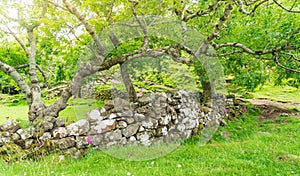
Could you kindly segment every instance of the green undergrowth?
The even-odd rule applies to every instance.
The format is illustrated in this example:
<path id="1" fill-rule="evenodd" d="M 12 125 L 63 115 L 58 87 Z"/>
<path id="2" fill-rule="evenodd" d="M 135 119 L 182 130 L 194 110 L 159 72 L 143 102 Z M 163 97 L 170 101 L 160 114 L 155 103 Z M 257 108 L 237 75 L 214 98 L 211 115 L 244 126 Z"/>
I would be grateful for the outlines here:
<path id="1" fill-rule="evenodd" d="M 144 161 L 130 161 L 116 158 L 104 152 L 97 150 L 92 150 L 82 158 L 74 159 L 68 156 L 62 160 L 58 159 L 60 154 L 51 154 L 38 161 L 27 160 L 19 161 L 9 164 L 0 161 L 0 171 L 2 175 L 88 175 L 154 175 L 225 175 L 300 175 L 300 118 L 296 117 L 279 117 L 275 119 L 266 121 L 260 121 L 258 111 L 249 107 L 247 114 L 243 114 L 240 118 L 230 121 L 227 126 L 219 127 L 212 139 L 205 145 L 201 145 L 201 137 L 195 137 L 188 140 L 168 155 Z M 117 151 L 124 154 L 131 151 L 131 150 L 124 148 Z M 139 155 L 147 155 L 145 152 Z M 132 152 L 137 154 L 138 152 Z"/>

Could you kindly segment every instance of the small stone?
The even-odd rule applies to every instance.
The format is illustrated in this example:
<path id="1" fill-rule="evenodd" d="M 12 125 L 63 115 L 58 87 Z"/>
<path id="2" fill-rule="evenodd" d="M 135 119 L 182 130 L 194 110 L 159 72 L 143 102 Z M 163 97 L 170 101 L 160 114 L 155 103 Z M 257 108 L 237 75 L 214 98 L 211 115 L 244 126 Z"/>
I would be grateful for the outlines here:
<path id="1" fill-rule="evenodd" d="M 182 132 L 183 132 L 187 129 L 186 128 L 184 124 L 178 124 L 177 127 L 178 130 Z"/>
<path id="2" fill-rule="evenodd" d="M 122 136 L 121 130 L 116 130 L 114 131 L 110 131 L 105 133 L 104 135 L 104 139 L 110 141 L 114 141 L 119 140 L 123 137 Z"/>
<path id="3" fill-rule="evenodd" d="M 74 158 L 80 158 L 78 157 L 82 156 L 82 152 L 78 149 L 76 147 L 72 147 L 66 150 L 66 154 L 68 154 L 72 156 Z"/>
<path id="4" fill-rule="evenodd" d="M 44 141 L 45 141 L 52 138 L 51 133 L 50 132 L 47 132 L 43 133 L 43 135 L 38 139 Z"/>
<path id="5" fill-rule="evenodd" d="M 55 124 L 56 127 L 64 127 L 65 125 L 65 119 L 63 118 L 57 118 Z"/>
<path id="6" fill-rule="evenodd" d="M 25 149 L 29 149 L 33 143 L 34 140 L 32 139 L 29 139 L 25 140 L 24 150 Z"/>
<path id="7" fill-rule="evenodd" d="M 159 122 L 159 124 L 164 125 L 168 125 L 169 124 L 171 120 L 171 116 L 168 114 L 167 116 L 163 117 L 164 116 L 160 117 Z"/>
<path id="8" fill-rule="evenodd" d="M 96 126 L 91 127 L 91 131 L 89 131 L 93 134 L 100 133 L 98 134 L 103 133 L 109 131 L 111 131 L 115 129 L 116 125 L 116 120 L 102 120 L 104 121 L 100 121 Z"/>
<path id="9" fill-rule="evenodd" d="M 59 139 L 55 140 L 52 140 L 52 143 L 57 146 L 61 149 L 65 149 L 75 146 L 75 139 L 72 137 L 68 137 L 66 138 Z"/>
<path id="10" fill-rule="evenodd" d="M 104 107 L 106 111 L 108 111 L 114 108 L 114 104 L 112 100 L 105 100 L 104 103 L 105 104 Z"/>
<path id="11" fill-rule="evenodd" d="M 18 124 L 12 120 L 7 120 L 7 121 L 3 123 L 0 127 L 1 130 L 3 131 L 7 131 L 11 133 L 13 133 L 17 131 L 20 127 L 19 128 L 19 124 Z"/>
<path id="12" fill-rule="evenodd" d="M 151 101 L 151 97 L 148 95 L 144 95 L 138 99 L 138 101 L 141 107 L 142 106 L 149 104 Z"/>
<path id="13" fill-rule="evenodd" d="M 103 134 L 97 134 L 95 135 L 90 135 L 90 139 L 93 143 L 93 145 L 98 146 L 103 144 L 104 138 Z"/>
<path id="14" fill-rule="evenodd" d="M 22 129 L 17 130 L 17 132 L 20 136 L 22 140 L 25 140 L 32 137 L 34 133 L 35 130 L 32 126 L 31 128 L 28 128 L 24 130 Z"/>
<path id="15" fill-rule="evenodd" d="M 83 119 L 80 120 L 67 126 L 66 128 L 68 132 L 69 137 L 70 136 L 74 135 L 75 136 L 82 135 L 88 132 L 89 128 L 89 122 L 87 120 Z"/>
<path id="16" fill-rule="evenodd" d="M 126 145 L 127 143 L 127 139 L 124 137 L 120 139 L 118 143 L 120 145 Z"/>
<path id="17" fill-rule="evenodd" d="M 59 158 L 59 162 L 61 162 L 65 160 L 65 156 L 64 155 L 60 155 Z"/>
<path id="18" fill-rule="evenodd" d="M 114 119 L 118 117 L 117 115 L 112 113 L 113 114 L 110 114 L 108 118 L 110 119 Z"/>
<path id="19" fill-rule="evenodd" d="M 152 118 L 146 118 L 148 119 L 144 119 L 142 122 L 142 126 L 149 129 L 152 128 L 157 128 L 158 124 L 158 121 Z"/>
<path id="20" fill-rule="evenodd" d="M 105 108 L 100 108 L 99 111 L 101 116 L 106 116 L 107 114 L 107 112 Z"/>
<path id="21" fill-rule="evenodd" d="M 103 117 L 101 116 L 99 111 L 97 110 L 93 110 L 88 113 L 86 118 L 91 126 L 97 124 L 98 122 L 103 120 Z"/>
<path id="22" fill-rule="evenodd" d="M 4 145 L 5 145 L 5 144 L 10 142 L 10 138 L 2 136 L 0 136 L 0 147 Z"/>
<path id="23" fill-rule="evenodd" d="M 118 121 L 117 124 L 117 128 L 122 129 L 127 127 L 127 125 L 126 121 L 120 120 L 122 121 Z"/>
<path id="24" fill-rule="evenodd" d="M 227 126 L 227 122 L 223 119 L 220 119 L 220 126 Z"/>
<path id="25" fill-rule="evenodd" d="M 132 135 L 129 139 L 130 142 L 135 142 L 136 140 L 137 139 L 133 136 Z"/>
<path id="26" fill-rule="evenodd" d="M 11 138 L 13 141 L 18 140 L 20 139 L 20 135 L 16 133 L 13 133 L 11 137 Z"/>
<path id="27" fill-rule="evenodd" d="M 135 119 L 131 117 L 122 117 L 124 118 L 120 118 L 125 121 L 126 121 L 127 124 L 131 124 L 135 122 Z"/>
<path id="28" fill-rule="evenodd" d="M 76 139 L 76 146 L 78 149 L 82 149 L 87 147 L 89 143 L 88 142 L 88 136 L 78 136 Z"/>
<path id="29" fill-rule="evenodd" d="M 139 124 L 130 124 L 132 125 L 128 125 L 127 128 L 123 130 L 123 134 L 125 137 L 129 137 L 132 136 L 137 133 L 138 130 L 140 126 Z"/>
<path id="30" fill-rule="evenodd" d="M 54 138 L 63 138 L 67 136 L 68 134 L 68 132 L 66 128 L 62 127 L 57 127 L 59 128 L 55 128 L 52 132 Z"/>
<path id="31" fill-rule="evenodd" d="M 142 126 L 140 126 L 138 131 L 141 132 L 145 131 L 145 128 Z"/>

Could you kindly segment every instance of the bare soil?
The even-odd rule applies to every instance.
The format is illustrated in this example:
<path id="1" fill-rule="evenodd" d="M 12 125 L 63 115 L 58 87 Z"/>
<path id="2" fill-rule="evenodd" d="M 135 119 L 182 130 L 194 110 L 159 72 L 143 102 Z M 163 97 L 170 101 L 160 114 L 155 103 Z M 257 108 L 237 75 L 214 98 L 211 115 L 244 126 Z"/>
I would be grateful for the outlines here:
<path id="1" fill-rule="evenodd" d="M 295 106 L 300 106 L 300 103 L 290 102 L 278 102 L 270 100 L 264 99 L 248 99 L 238 98 L 243 101 L 247 101 L 254 105 L 256 109 L 257 108 L 260 109 L 260 113 L 261 119 L 260 117 L 259 121 L 271 120 L 275 120 L 277 117 L 284 116 L 291 116 L 300 117 L 300 113 L 294 110 L 289 109 L 288 107 Z"/>

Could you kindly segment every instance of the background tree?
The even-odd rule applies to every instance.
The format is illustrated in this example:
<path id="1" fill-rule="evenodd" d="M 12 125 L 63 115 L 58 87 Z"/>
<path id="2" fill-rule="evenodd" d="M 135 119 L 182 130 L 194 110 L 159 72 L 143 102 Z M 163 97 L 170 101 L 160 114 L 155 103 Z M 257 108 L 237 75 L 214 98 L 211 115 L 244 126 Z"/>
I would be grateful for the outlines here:
<path id="1" fill-rule="evenodd" d="M 117 64 L 121 65 L 136 58 L 168 55 L 175 61 L 191 64 L 195 55 L 200 52 L 210 57 L 217 57 L 224 64 L 226 73 L 236 75 L 234 78 L 236 83 L 252 89 L 266 80 L 268 72 L 273 72 L 278 83 L 284 78 L 287 80 L 292 78 L 291 85 L 299 86 L 299 74 L 294 74 L 299 72 L 299 10 L 300 2 L 296 1 L 260 0 L 235 0 L 183 1 L 170 0 L 161 2 L 157 0 L 149 1 L 128 1 L 122 0 L 106 1 L 77 1 L 63 0 L 63 2 L 48 0 L 20 1 L 21 2 L 2 0 L 0 12 L 2 32 L 11 36 L 6 40 L 2 37 L 2 45 L 11 46 L 6 44 L 13 38 L 23 50 L 23 54 L 15 54 L 21 51 L 11 50 L 15 53 L 0 59 L 0 69 L 14 80 L 20 89 L 25 93 L 29 107 L 29 117 L 30 121 L 47 116 L 58 116 L 59 112 L 65 108 L 70 97 L 76 94 L 85 78 L 99 71 L 108 69 Z M 112 42 L 102 38 L 97 34 L 110 25 L 125 19 L 135 19 L 123 25 L 138 29 L 142 33 L 141 46 L 134 50 L 126 50 L 113 54 L 107 53 L 106 42 Z M 144 15 L 155 15 L 170 19 L 175 18 L 181 23 L 181 40 L 186 46 L 171 42 L 152 46 L 157 41 L 150 37 L 148 29 L 151 23 L 143 18 Z M 41 92 L 42 82 L 54 83 L 63 80 L 69 82 L 61 96 L 56 102 L 49 106 L 43 102 Z M 197 31 L 203 36 L 199 40 L 199 44 L 206 44 L 199 51 L 189 47 L 189 42 L 186 36 L 190 28 Z M 200 79 L 205 92 L 212 93 L 214 89 L 213 80 Z M 21 64 L 28 65 L 25 70 L 17 70 L 18 65 L 12 62 L 14 55 L 18 55 Z M 215 53 L 207 52 L 211 47 L 215 49 Z M 199 68 L 199 76 L 204 75 Z M 92 40 L 93 44 L 88 44 L 88 40 Z M 10 15 L 13 10 L 17 15 Z M 120 41 L 124 43 L 130 43 L 130 41 Z M 116 30 L 115 36 L 119 35 Z"/>

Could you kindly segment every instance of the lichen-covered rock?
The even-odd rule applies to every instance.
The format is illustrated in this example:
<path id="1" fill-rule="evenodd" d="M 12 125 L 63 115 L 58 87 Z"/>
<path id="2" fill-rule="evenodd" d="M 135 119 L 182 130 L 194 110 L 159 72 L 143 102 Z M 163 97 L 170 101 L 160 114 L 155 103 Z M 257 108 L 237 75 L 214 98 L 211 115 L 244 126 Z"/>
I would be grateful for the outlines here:
<path id="1" fill-rule="evenodd" d="M 82 149 L 87 147 L 89 145 L 88 140 L 88 136 L 79 136 L 77 137 L 76 138 L 76 146 L 78 149 Z"/>
<path id="2" fill-rule="evenodd" d="M 90 131 L 91 134 L 100 134 L 105 132 L 114 130 L 116 126 L 116 120 L 112 119 L 113 120 L 105 120 L 99 121 L 97 125 L 93 126 L 91 126 Z"/>
<path id="3" fill-rule="evenodd" d="M 104 138 L 103 134 L 93 134 L 95 135 L 91 134 L 90 137 L 90 139 L 93 145 L 98 146 L 102 145 L 104 142 Z"/>
<path id="4" fill-rule="evenodd" d="M 20 139 L 20 135 L 16 133 L 12 133 L 11 138 L 13 141 L 18 140 Z"/>
<path id="5" fill-rule="evenodd" d="M 24 145 L 24 149 L 29 149 L 32 145 L 34 140 L 32 139 L 27 139 L 26 141 L 25 139 Z"/>
<path id="6" fill-rule="evenodd" d="M 68 132 L 66 128 L 62 127 L 58 127 L 58 128 L 53 129 L 52 133 L 54 138 L 65 138 L 68 134 Z"/>
<path id="7" fill-rule="evenodd" d="M 35 130 L 33 127 L 30 127 L 26 129 L 21 129 L 17 130 L 17 131 L 16 133 L 20 135 L 21 139 L 24 140 L 31 138 L 34 134 Z"/>
<path id="8" fill-rule="evenodd" d="M 121 120 L 117 122 L 117 124 L 116 128 L 121 129 L 123 129 L 127 127 L 127 125 L 126 121 L 122 120 Z"/>
<path id="9" fill-rule="evenodd" d="M 159 124 L 164 125 L 168 125 L 170 123 L 171 119 L 171 115 L 167 114 L 169 115 L 164 116 L 166 117 L 162 116 L 160 117 L 159 120 Z"/>
<path id="10" fill-rule="evenodd" d="M 16 132 L 19 128 L 20 128 L 18 123 L 17 123 L 12 120 L 7 120 L 7 121 L 3 123 L 0 127 L 0 128 L 2 131 L 6 131 L 12 133 Z"/>
<path id="11" fill-rule="evenodd" d="M 151 145 L 151 143 L 150 139 L 152 136 L 152 134 L 148 132 L 141 132 L 143 133 L 138 133 L 137 136 L 137 140 L 139 140 L 140 144 L 147 146 Z"/>
<path id="12" fill-rule="evenodd" d="M 39 140 L 44 141 L 48 140 L 52 138 L 52 136 L 50 132 L 47 132 L 43 133 L 43 134 L 40 138 L 39 136 Z"/>
<path id="13" fill-rule="evenodd" d="M 123 120 L 128 124 L 133 124 L 135 122 L 135 118 L 131 117 L 124 117 L 120 119 Z"/>
<path id="14" fill-rule="evenodd" d="M 7 137 L 0 135 L 0 147 L 1 147 L 7 143 L 11 142 L 10 141 L 10 139 L 11 138 Z"/>
<path id="15" fill-rule="evenodd" d="M 122 131 L 122 133 L 125 137 L 129 137 L 132 136 L 137 133 L 138 130 L 140 126 L 139 124 L 130 124 L 132 125 L 128 125 L 127 128 Z"/>
<path id="16" fill-rule="evenodd" d="M 88 132 L 89 128 L 89 122 L 87 120 L 83 119 L 80 120 L 67 126 L 66 128 L 69 136 L 80 136 L 78 135 L 86 134 Z"/>
<path id="17" fill-rule="evenodd" d="M 105 133 L 104 135 L 104 139 L 110 141 L 116 141 L 121 139 L 122 137 L 122 135 L 121 130 L 116 130 L 114 131 L 110 131 Z"/>
<path id="18" fill-rule="evenodd" d="M 65 152 L 67 154 L 73 157 L 74 158 L 78 158 L 82 156 L 83 154 L 81 150 L 76 148 L 77 147 L 70 147 L 72 148 L 68 148 Z"/>
<path id="19" fill-rule="evenodd" d="M 158 124 L 158 121 L 155 119 L 151 118 L 147 118 L 145 119 L 141 122 L 143 127 L 147 128 L 148 129 L 157 128 Z"/>
<path id="20" fill-rule="evenodd" d="M 93 110 L 88 113 L 86 117 L 86 118 L 91 126 L 96 125 L 96 124 L 104 119 L 105 118 L 101 116 L 100 111 L 96 109 L 97 110 Z"/>
<path id="21" fill-rule="evenodd" d="M 51 116 L 45 116 L 43 120 L 38 127 L 38 130 L 41 132 L 45 132 L 49 130 L 53 129 L 54 125 L 56 121 L 56 118 Z"/>
<path id="22" fill-rule="evenodd" d="M 65 149 L 70 148 L 74 146 L 75 146 L 75 139 L 72 137 L 68 137 L 66 138 L 59 139 L 53 140 L 52 139 L 52 143 L 55 144 L 53 145 L 59 147 L 61 149 Z"/>
<path id="23" fill-rule="evenodd" d="M 63 118 L 57 118 L 55 124 L 56 127 L 64 127 L 65 125 L 65 119 Z"/>

